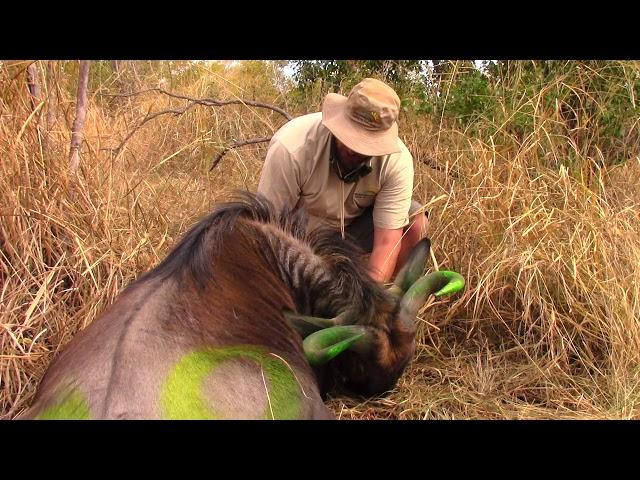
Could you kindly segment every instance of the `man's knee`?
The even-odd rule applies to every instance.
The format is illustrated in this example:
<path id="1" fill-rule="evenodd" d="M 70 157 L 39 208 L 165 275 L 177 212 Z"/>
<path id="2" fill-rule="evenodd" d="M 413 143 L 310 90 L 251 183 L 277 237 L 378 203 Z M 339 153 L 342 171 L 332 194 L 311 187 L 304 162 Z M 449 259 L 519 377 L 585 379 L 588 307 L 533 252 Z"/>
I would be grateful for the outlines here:
<path id="1" fill-rule="evenodd" d="M 429 224 L 428 217 L 428 213 L 420 203 L 414 200 L 412 200 L 409 216 L 409 224 L 405 232 L 411 239 L 411 240 L 416 242 L 427 235 L 427 231 Z"/>
<path id="2" fill-rule="evenodd" d="M 413 218 L 409 228 L 409 232 L 415 236 L 419 236 L 421 238 L 426 236 L 429 224 L 428 217 L 424 214 L 418 214 Z"/>

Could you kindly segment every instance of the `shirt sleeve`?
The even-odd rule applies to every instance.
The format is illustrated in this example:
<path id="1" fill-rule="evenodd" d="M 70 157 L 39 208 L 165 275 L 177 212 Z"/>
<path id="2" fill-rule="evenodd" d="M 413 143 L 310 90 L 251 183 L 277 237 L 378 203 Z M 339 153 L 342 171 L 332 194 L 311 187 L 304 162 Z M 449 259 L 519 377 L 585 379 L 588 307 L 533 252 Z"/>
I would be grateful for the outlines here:
<path id="1" fill-rule="evenodd" d="M 268 149 L 258 185 L 257 192 L 263 195 L 274 204 L 277 209 L 281 209 L 286 206 L 293 209 L 297 204 L 299 200 L 301 192 L 300 174 L 299 167 L 286 147 L 274 139 L 271 143 Z"/>
<path id="2" fill-rule="evenodd" d="M 378 228 L 391 229 L 397 229 L 405 227 L 409 222 L 408 214 L 411 203 L 413 187 L 413 177 L 414 173 L 413 158 L 409 151 L 405 148 L 400 151 L 400 158 L 391 164 L 375 200 L 373 214 L 373 218 L 374 226 Z"/>

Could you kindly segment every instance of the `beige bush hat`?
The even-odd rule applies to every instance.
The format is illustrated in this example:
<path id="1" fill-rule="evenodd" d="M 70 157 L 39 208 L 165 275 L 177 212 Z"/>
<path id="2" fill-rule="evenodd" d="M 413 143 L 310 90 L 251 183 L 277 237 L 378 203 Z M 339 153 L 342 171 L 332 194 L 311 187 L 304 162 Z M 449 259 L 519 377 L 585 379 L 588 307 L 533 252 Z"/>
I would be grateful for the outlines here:
<path id="1" fill-rule="evenodd" d="M 363 155 L 378 156 L 399 152 L 397 119 L 399 114 L 400 99 L 393 89 L 381 81 L 371 78 L 366 78 L 354 87 L 348 97 L 330 92 L 325 98 L 322 109 L 322 123 L 343 143 L 352 150 Z"/>

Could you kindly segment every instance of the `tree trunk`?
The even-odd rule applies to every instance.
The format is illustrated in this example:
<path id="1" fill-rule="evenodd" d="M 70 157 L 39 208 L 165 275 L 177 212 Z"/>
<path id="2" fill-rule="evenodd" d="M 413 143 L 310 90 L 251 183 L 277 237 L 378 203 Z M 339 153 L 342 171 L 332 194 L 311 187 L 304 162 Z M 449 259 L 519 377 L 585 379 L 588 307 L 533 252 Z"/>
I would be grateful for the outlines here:
<path id="1" fill-rule="evenodd" d="M 27 68 L 27 84 L 30 95 L 31 108 L 33 111 L 40 106 L 41 106 L 42 96 L 41 82 L 39 76 L 38 62 L 34 60 Z M 46 132 L 42 131 L 44 130 L 42 124 L 43 117 L 42 112 L 37 112 L 35 120 L 34 118 L 37 138 L 40 144 L 42 155 L 47 149 Z"/>
<path id="2" fill-rule="evenodd" d="M 51 60 L 47 62 L 47 120 L 46 125 L 48 134 L 50 135 L 55 123 L 56 115 L 56 104 L 55 100 L 56 96 L 54 89 L 55 81 L 53 60 L 52 62 Z"/>
<path id="3" fill-rule="evenodd" d="M 446 60 L 432 60 L 433 66 L 434 93 L 438 96 L 441 92 L 441 85 L 444 77 L 448 69 L 447 67 L 448 63 Z"/>
<path id="4" fill-rule="evenodd" d="M 40 83 L 38 77 L 38 71 L 37 64 L 35 61 L 27 67 L 27 81 L 28 87 L 31 97 L 31 107 L 33 111 L 39 103 L 41 98 L 41 94 Z"/>
<path id="5" fill-rule="evenodd" d="M 87 89 L 90 61 L 80 61 L 79 76 L 77 94 L 76 115 L 73 125 L 70 152 L 70 169 L 72 173 L 76 172 L 79 165 L 79 150 L 82 140 L 84 125 L 86 116 L 87 102 Z"/>

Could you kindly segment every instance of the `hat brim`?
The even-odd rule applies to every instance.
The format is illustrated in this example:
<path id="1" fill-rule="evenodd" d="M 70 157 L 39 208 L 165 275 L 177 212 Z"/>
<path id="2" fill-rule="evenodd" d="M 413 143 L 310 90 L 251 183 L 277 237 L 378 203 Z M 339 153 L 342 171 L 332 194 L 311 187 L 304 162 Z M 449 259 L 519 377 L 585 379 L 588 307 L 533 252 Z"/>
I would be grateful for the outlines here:
<path id="1" fill-rule="evenodd" d="M 387 130 L 369 130 L 355 126 L 353 121 L 347 117 L 346 107 L 347 97 L 330 92 L 325 98 L 322 109 L 322 124 L 344 144 L 352 150 L 363 155 L 372 156 L 381 156 L 399 152 L 398 139 L 398 127 L 396 122 Z"/>

